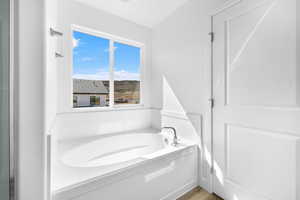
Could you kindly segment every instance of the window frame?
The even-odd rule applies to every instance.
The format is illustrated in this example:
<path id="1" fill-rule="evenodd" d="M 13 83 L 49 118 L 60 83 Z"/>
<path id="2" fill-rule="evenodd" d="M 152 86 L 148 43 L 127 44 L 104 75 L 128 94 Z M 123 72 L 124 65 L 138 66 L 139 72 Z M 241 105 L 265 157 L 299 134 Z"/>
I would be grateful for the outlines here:
<path id="1" fill-rule="evenodd" d="M 144 95 L 146 70 L 145 61 L 146 56 L 145 49 L 145 44 L 117 36 L 107 33 L 102 32 L 89 28 L 76 25 L 71 25 L 71 35 L 70 39 L 72 40 L 74 31 L 75 31 L 109 40 L 109 65 L 110 73 L 109 84 L 110 82 L 109 89 L 109 106 L 105 107 L 73 107 L 73 57 L 74 57 L 73 53 L 73 49 L 72 42 L 70 42 L 70 58 L 71 68 L 70 72 L 71 72 L 70 76 L 71 88 L 70 94 L 71 98 L 71 110 L 75 112 L 78 111 L 103 111 L 116 110 L 131 109 L 144 108 Z M 140 100 L 139 104 L 115 104 L 114 97 L 114 66 L 115 66 L 114 62 L 115 58 L 114 51 L 114 44 L 115 42 L 136 47 L 140 49 Z"/>

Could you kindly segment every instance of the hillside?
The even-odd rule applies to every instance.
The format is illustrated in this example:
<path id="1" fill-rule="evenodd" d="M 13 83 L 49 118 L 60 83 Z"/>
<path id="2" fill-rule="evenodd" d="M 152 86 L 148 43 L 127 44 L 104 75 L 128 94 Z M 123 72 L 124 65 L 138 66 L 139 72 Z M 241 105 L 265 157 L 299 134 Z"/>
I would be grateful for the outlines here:
<path id="1" fill-rule="evenodd" d="M 134 81 L 136 80 L 130 81 L 132 80 L 127 80 L 125 81 L 114 81 L 115 99 L 115 103 L 118 104 L 123 104 L 127 103 L 134 104 L 139 104 L 140 102 L 140 81 Z M 109 89 L 109 81 L 103 81 L 104 86 L 108 89 Z"/>

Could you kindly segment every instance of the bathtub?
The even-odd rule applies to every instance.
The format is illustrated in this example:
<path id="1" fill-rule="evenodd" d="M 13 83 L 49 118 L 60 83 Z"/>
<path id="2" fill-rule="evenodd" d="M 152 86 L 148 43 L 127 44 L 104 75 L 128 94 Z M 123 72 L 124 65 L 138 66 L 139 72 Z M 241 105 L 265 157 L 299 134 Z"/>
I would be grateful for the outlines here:
<path id="1" fill-rule="evenodd" d="M 170 145 L 172 139 L 163 134 L 152 131 L 139 131 L 141 132 L 113 134 L 98 137 L 64 141 L 59 141 L 53 153 L 52 164 L 52 196 L 54 200 L 103 200 L 141 200 L 139 199 L 148 200 L 173 200 L 180 196 L 191 189 L 197 186 L 198 160 L 197 144 L 187 141 L 182 140 L 178 146 Z"/>

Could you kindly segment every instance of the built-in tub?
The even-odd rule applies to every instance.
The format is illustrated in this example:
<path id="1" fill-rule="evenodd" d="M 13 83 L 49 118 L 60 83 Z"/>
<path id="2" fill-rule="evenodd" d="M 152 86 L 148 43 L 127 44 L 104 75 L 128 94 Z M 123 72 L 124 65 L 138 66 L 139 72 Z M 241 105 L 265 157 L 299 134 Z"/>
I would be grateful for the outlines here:
<path id="1" fill-rule="evenodd" d="M 52 187 L 53 200 L 96 200 L 100 199 L 107 200 L 130 200 L 141 199 L 146 200 L 173 199 L 197 185 L 197 151 L 196 144 L 182 140 L 180 144 L 175 147 L 171 145 L 170 137 L 160 133 L 139 132 L 135 133 L 126 133 L 108 135 L 96 138 L 87 138 L 78 140 L 60 141 L 54 154 L 52 165 L 52 172 L 53 176 Z"/>

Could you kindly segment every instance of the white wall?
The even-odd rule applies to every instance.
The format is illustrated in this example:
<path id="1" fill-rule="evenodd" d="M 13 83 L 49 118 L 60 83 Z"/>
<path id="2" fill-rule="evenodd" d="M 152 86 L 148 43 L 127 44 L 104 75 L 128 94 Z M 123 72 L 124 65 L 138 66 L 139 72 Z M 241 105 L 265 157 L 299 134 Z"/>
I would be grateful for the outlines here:
<path id="1" fill-rule="evenodd" d="M 201 139 L 202 164 L 200 178 L 200 185 L 210 191 L 209 163 L 210 164 L 209 152 L 211 152 L 210 133 L 210 112 L 208 99 L 210 98 L 210 38 L 208 34 L 211 30 L 211 26 L 210 15 L 227 1 L 225 0 L 189 0 L 187 3 L 176 11 L 161 23 L 154 27 L 152 45 L 153 52 L 152 67 L 152 82 L 151 86 L 153 92 L 151 101 L 152 107 L 163 110 L 162 121 L 163 126 L 168 125 L 178 126 L 177 130 L 189 130 L 194 132 L 192 137 L 186 133 L 182 133 L 182 137 L 196 138 Z M 153 115 L 155 120 L 161 114 L 157 111 Z M 181 121 L 185 118 L 185 124 Z"/>
<path id="2" fill-rule="evenodd" d="M 57 29 L 58 15 L 58 4 L 57 0 L 45 0 L 45 7 L 48 9 L 45 9 L 45 47 L 44 45 L 45 53 L 45 92 L 45 101 L 46 105 L 45 112 L 45 123 L 46 133 L 50 132 L 54 125 L 57 111 L 57 67 L 58 60 L 55 56 L 55 52 L 57 51 L 57 45 L 60 37 L 50 35 L 50 28 Z"/>
<path id="3" fill-rule="evenodd" d="M 44 140 L 45 148 L 44 154 L 45 166 L 45 181 L 44 179 L 45 187 L 45 200 L 50 200 L 51 196 L 51 190 L 50 192 L 51 184 L 50 163 L 51 160 L 49 154 L 51 147 L 51 137 L 49 136 L 51 132 L 54 127 L 56 118 L 57 110 L 57 66 L 58 60 L 55 56 L 55 52 L 57 51 L 57 45 L 60 37 L 51 35 L 50 32 L 50 28 L 57 30 L 58 14 L 58 0 L 45 0 L 44 7 L 45 5 L 44 22 L 45 22 L 44 26 L 45 30 L 44 34 L 45 38 L 44 49 L 44 62 L 45 67 L 44 80 L 45 87 L 44 91 L 45 101 L 45 114 L 44 118 L 45 124 Z"/>
<path id="4" fill-rule="evenodd" d="M 160 24 L 154 27 L 153 32 L 153 42 L 152 46 L 153 51 L 152 84 L 153 89 L 156 93 L 151 100 L 153 107 L 162 108 L 163 104 L 163 85 L 163 76 L 164 76 L 180 102 L 186 111 L 195 112 L 202 112 L 206 111 L 207 101 L 209 97 L 210 65 L 210 40 L 208 34 L 211 30 L 210 14 L 216 9 L 223 4 L 227 0 L 189 0 L 185 5 L 180 8 Z M 174 108 L 169 108 L 173 110 Z"/>
<path id="5" fill-rule="evenodd" d="M 296 54 L 297 60 L 297 64 L 300 63 L 300 36 L 299 38 L 300 32 L 300 2 L 298 1 L 296 1 L 296 28 L 297 44 Z M 298 79 L 298 81 L 296 85 L 297 89 L 297 94 L 296 101 L 297 105 L 300 105 L 300 79 Z M 298 66 L 297 71 L 297 77 L 300 77 L 300 69 Z"/>
<path id="6" fill-rule="evenodd" d="M 60 44 L 59 51 L 64 54 L 64 58 L 60 59 L 57 73 L 58 81 L 58 113 L 59 113 L 56 130 L 58 136 L 62 136 L 62 138 L 66 138 L 66 135 L 71 136 L 70 132 L 77 137 L 79 132 L 84 136 L 88 136 L 92 134 L 97 134 L 108 133 L 109 131 L 106 127 L 111 127 L 110 132 L 118 132 L 132 129 L 145 128 L 151 126 L 151 123 L 148 109 L 150 105 L 149 88 L 151 60 L 151 30 L 145 27 L 133 23 L 102 11 L 85 5 L 72 0 L 63 0 L 59 7 L 59 29 L 64 32 L 64 36 Z M 101 32 L 106 33 L 141 43 L 146 44 L 146 64 L 145 68 L 146 72 L 144 94 L 144 104 L 145 108 L 131 111 L 126 110 L 107 112 L 79 112 L 74 113 L 72 107 L 72 88 L 71 84 L 72 66 L 71 60 L 72 52 L 70 47 L 72 47 L 72 38 L 71 25 L 75 25 L 95 30 Z M 60 127 L 61 123 L 66 121 L 70 122 Z M 81 130 L 73 128 L 80 126 Z M 81 132 L 85 129 L 90 131 L 88 132 Z"/>
<path id="7" fill-rule="evenodd" d="M 300 2 L 298 1 L 296 1 L 296 39 L 297 44 L 296 47 L 297 69 L 296 74 L 297 72 L 297 77 L 298 77 L 300 77 L 300 70 L 299 66 L 300 60 L 300 23 Z M 300 105 L 300 79 L 298 78 L 297 87 L 297 105 Z M 297 195 L 297 199 L 300 199 L 300 181 L 297 181 L 297 187 L 296 185 Z M 300 159 L 297 159 L 296 168 L 296 169 L 300 169 Z M 297 175 L 296 179 L 299 180 L 300 180 L 300 170 L 297 170 Z M 297 152 L 300 152 L 300 146 L 298 146 Z"/>
<path id="8" fill-rule="evenodd" d="M 16 93 L 16 103 L 15 101 L 16 117 L 15 121 L 16 127 L 16 132 L 18 139 L 17 151 L 18 155 L 18 193 L 17 195 L 19 200 L 42 200 L 44 196 L 44 141 L 43 137 L 44 133 L 44 100 L 43 96 L 44 92 L 44 51 L 43 47 L 44 29 L 44 1 L 38 0 L 30 0 L 22 1 L 14 1 L 16 4 L 16 40 L 15 64 L 16 72 L 15 82 L 17 90 Z"/>

